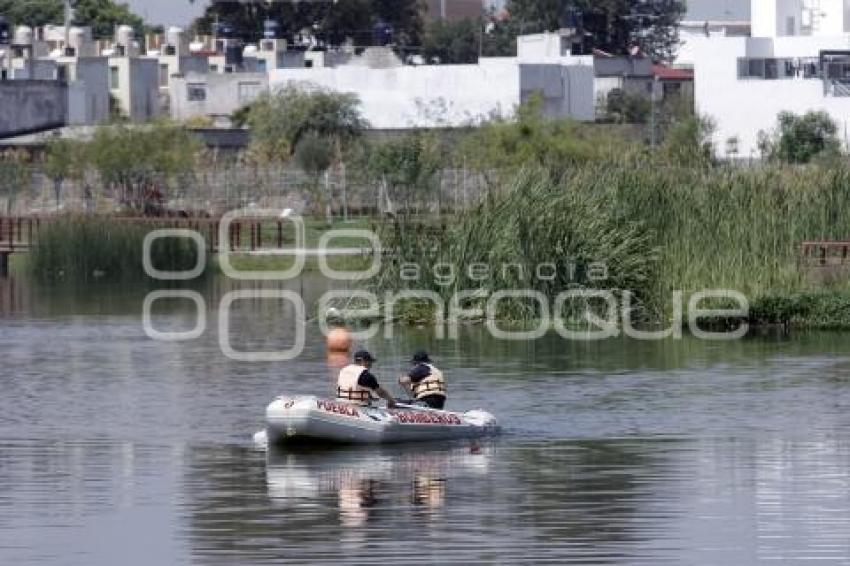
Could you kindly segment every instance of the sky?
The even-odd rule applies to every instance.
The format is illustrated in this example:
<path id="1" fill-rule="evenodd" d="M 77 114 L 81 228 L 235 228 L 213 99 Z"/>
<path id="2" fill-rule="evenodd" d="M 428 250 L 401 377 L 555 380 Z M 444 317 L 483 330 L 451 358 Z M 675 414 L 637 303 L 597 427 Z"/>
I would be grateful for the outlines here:
<path id="1" fill-rule="evenodd" d="M 203 13 L 204 9 L 209 2 L 208 0 L 196 0 L 193 4 L 188 0 L 119 0 L 130 5 L 133 11 L 143 17 L 146 22 L 153 24 L 160 24 L 165 26 L 174 25 L 185 27 L 189 25 L 195 18 Z"/>

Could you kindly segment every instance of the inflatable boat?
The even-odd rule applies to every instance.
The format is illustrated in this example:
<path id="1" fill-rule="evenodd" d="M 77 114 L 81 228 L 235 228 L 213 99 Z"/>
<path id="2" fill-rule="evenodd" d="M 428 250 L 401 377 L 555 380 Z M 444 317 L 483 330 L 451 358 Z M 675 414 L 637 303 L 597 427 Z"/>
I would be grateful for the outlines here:
<path id="1" fill-rule="evenodd" d="M 306 442 L 321 442 L 351 444 L 372 444 L 484 437 L 498 433 L 499 427 L 495 417 L 486 411 L 476 410 L 458 413 L 407 405 L 401 405 L 391 409 L 378 406 L 365 406 L 345 401 L 309 396 L 283 396 L 274 400 L 266 409 L 266 441 L 271 444 Z"/>

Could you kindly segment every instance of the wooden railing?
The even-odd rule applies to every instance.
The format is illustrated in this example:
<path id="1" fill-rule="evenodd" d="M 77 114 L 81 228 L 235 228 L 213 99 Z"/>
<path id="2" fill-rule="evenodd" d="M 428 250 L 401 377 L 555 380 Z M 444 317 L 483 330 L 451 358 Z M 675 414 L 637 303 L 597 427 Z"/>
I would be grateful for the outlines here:
<path id="1" fill-rule="evenodd" d="M 850 266 L 850 241 L 809 241 L 801 243 L 799 262 L 801 266 L 810 268 L 825 267 Z"/>

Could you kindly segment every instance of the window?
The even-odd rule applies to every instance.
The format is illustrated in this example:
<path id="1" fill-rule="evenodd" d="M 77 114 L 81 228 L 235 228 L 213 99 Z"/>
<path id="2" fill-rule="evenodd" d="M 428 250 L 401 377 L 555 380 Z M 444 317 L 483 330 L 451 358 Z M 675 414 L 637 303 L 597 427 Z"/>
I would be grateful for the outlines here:
<path id="1" fill-rule="evenodd" d="M 791 36 L 796 35 L 796 21 L 794 16 L 789 16 L 786 20 L 786 35 Z"/>
<path id="2" fill-rule="evenodd" d="M 187 86 L 187 100 L 191 102 L 198 102 L 205 101 L 207 96 L 207 89 L 206 84 L 202 83 L 189 83 Z"/>
<path id="3" fill-rule="evenodd" d="M 798 70 L 802 63 L 798 60 L 770 58 L 738 58 L 738 79 L 760 79 L 767 80 L 790 79 L 798 76 Z"/>
<path id="4" fill-rule="evenodd" d="M 114 90 L 120 88 L 119 69 L 117 66 L 110 66 L 110 89 Z"/>
<path id="5" fill-rule="evenodd" d="M 257 62 L 257 72 L 266 72 L 267 68 L 267 61 L 264 59 L 258 59 Z"/>
<path id="6" fill-rule="evenodd" d="M 213 73 L 217 73 L 219 69 L 218 65 L 212 64 L 210 65 L 209 66 L 209 72 Z"/>
<path id="7" fill-rule="evenodd" d="M 240 82 L 238 85 L 238 101 L 243 104 L 252 102 L 260 95 L 262 87 L 261 83 L 257 82 Z"/>
<path id="8" fill-rule="evenodd" d="M 764 64 L 764 79 L 778 79 L 778 67 L 776 59 L 765 59 Z"/>
<path id="9" fill-rule="evenodd" d="M 169 66 L 166 64 L 160 64 L 159 69 L 159 86 L 164 87 L 168 86 L 169 82 Z"/>
<path id="10" fill-rule="evenodd" d="M 271 52 L 274 51 L 274 41 L 267 40 L 262 42 L 262 50 L 267 52 Z"/>

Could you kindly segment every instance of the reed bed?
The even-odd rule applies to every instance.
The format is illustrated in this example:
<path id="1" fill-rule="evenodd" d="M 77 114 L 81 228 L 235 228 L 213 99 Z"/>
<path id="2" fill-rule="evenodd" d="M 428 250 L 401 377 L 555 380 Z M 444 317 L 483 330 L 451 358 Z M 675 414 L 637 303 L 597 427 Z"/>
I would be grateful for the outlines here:
<path id="1" fill-rule="evenodd" d="M 799 245 L 806 240 L 846 239 L 850 234 L 850 170 L 843 166 L 768 166 L 749 169 L 677 167 L 606 163 L 577 168 L 555 181 L 544 172 L 522 172 L 498 192 L 499 196 L 470 212 L 443 233 L 430 236 L 401 222 L 383 234 L 385 244 L 399 251 L 397 258 L 386 265 L 377 286 L 389 289 L 412 287 L 436 290 L 446 296 L 459 289 L 534 289 L 552 297 L 566 289 L 579 287 L 632 292 L 644 321 L 665 322 L 672 312 L 672 291 L 681 290 L 686 296 L 697 291 L 717 289 L 737 290 L 769 311 L 776 297 L 806 296 L 811 310 L 811 297 L 823 290 L 814 286 L 796 264 Z M 399 279 L 399 262 L 445 262 L 457 266 L 459 275 L 452 286 L 442 285 L 424 270 L 422 279 L 412 283 Z M 504 274 L 498 269 L 485 281 L 471 280 L 465 273 L 467 265 L 482 262 L 495 267 L 504 263 L 517 263 L 530 267 L 544 263 L 557 265 L 556 276 L 550 280 L 535 279 L 531 268 L 519 277 L 514 270 Z M 524 301 L 506 308 L 508 318 L 534 318 L 535 312 Z M 606 264 L 609 277 L 604 281 L 588 280 L 588 267 L 594 262 Z M 805 308 L 777 301 L 793 315 Z"/>
<path id="2" fill-rule="evenodd" d="M 40 229 L 37 241 L 28 258 L 27 267 L 31 275 L 40 280 L 49 282 L 62 281 L 77 283 L 88 283 L 96 281 L 118 282 L 123 281 L 141 282 L 148 279 L 143 266 L 143 244 L 145 236 L 152 228 L 148 226 L 123 223 L 99 216 L 68 216 L 55 221 Z M 183 238 L 156 239 L 151 248 L 151 262 L 156 269 L 176 271 L 191 270 L 197 263 L 197 250 L 193 241 Z"/>

